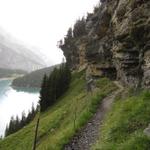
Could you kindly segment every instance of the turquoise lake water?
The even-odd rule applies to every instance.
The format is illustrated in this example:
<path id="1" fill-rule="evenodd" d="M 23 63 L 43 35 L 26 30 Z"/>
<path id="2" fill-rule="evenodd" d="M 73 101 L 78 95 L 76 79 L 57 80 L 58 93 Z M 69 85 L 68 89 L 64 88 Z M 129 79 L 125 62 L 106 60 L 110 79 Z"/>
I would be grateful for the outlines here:
<path id="1" fill-rule="evenodd" d="M 10 86 L 12 81 L 13 80 L 0 80 L 0 135 L 3 135 L 5 130 L 6 124 L 8 124 L 11 117 L 12 116 L 16 116 L 17 114 L 20 118 L 22 113 L 24 110 L 26 114 L 31 109 L 32 103 L 35 105 L 38 103 L 39 97 L 39 93 L 37 89 L 29 88 L 27 90 L 23 88 L 17 89 L 19 90 L 15 90 Z"/>

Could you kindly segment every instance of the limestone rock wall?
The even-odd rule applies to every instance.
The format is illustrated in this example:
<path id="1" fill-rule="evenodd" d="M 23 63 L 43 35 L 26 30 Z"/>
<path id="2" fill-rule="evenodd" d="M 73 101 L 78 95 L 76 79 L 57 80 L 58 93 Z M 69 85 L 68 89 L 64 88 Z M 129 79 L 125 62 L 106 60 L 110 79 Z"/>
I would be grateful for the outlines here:
<path id="1" fill-rule="evenodd" d="M 86 35 L 73 39 L 72 41 L 73 46 L 71 46 L 67 49 L 63 47 L 64 54 L 69 62 L 72 69 L 78 69 L 83 67 L 81 66 L 86 66 L 87 77 L 99 77 L 104 76 L 108 77 L 112 79 L 117 79 L 127 86 L 136 87 L 142 86 L 143 87 L 150 88 L 150 0 L 101 0 L 101 4 L 99 8 L 93 13 L 87 16 L 85 28 L 86 28 Z"/>

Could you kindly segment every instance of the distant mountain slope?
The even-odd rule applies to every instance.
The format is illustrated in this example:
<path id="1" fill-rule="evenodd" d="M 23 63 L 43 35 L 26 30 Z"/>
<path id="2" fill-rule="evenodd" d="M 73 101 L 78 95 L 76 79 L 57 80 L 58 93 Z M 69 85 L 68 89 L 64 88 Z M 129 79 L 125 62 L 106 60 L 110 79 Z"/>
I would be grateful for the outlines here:
<path id="1" fill-rule="evenodd" d="M 41 57 L 40 54 L 38 55 L 37 56 L 38 52 L 35 53 L 28 48 L 27 49 L 24 45 L 18 44 L 20 42 L 18 42 L 8 34 L 3 31 L 0 30 L 0 68 L 15 69 L 19 69 L 23 70 L 30 71 L 36 70 L 42 68 L 46 66 L 44 61 Z"/>
<path id="2" fill-rule="evenodd" d="M 21 70 L 12 70 L 8 69 L 0 68 L 0 78 L 4 78 L 11 77 L 17 74 L 26 74 L 26 72 Z"/>
<path id="3" fill-rule="evenodd" d="M 22 77 L 20 77 L 16 79 L 12 82 L 12 86 L 19 87 L 40 87 L 41 85 L 42 80 L 44 75 L 45 74 L 49 75 L 52 70 L 57 66 L 59 65 L 57 65 L 49 67 L 34 71 Z"/>

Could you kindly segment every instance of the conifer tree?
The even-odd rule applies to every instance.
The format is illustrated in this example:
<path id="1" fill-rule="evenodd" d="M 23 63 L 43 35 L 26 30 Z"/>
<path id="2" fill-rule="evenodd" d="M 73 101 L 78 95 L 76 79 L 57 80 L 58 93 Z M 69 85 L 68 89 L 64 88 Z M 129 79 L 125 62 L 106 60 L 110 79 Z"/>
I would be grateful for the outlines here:
<path id="1" fill-rule="evenodd" d="M 80 37 L 86 34 L 86 28 L 85 30 L 86 21 L 84 17 L 81 19 L 77 20 L 74 26 L 73 35 L 75 38 Z"/>
<path id="2" fill-rule="evenodd" d="M 5 137 L 11 134 L 16 132 L 22 128 L 30 122 L 32 121 L 35 116 L 37 111 L 35 109 L 32 104 L 31 112 L 30 110 L 28 114 L 26 117 L 24 110 L 22 113 L 22 117 L 20 120 L 18 116 L 15 117 L 15 118 L 12 116 L 9 123 L 6 127 L 5 132 Z"/>
<path id="3" fill-rule="evenodd" d="M 69 85 L 71 77 L 71 73 L 69 68 L 66 63 L 62 63 L 59 67 L 60 68 L 55 68 L 47 78 L 46 74 L 43 79 L 42 86 L 41 84 L 40 98 L 40 102 L 41 112 L 46 110 L 47 108 L 48 107 L 54 104 L 59 97 L 64 94 L 64 93 L 67 89 Z"/>
<path id="4" fill-rule="evenodd" d="M 39 101 L 41 108 L 40 107 L 41 111 L 43 111 L 47 108 L 47 104 L 48 92 L 48 79 L 46 74 L 45 74 L 43 79 L 41 88 L 40 93 L 40 101 Z"/>
<path id="5" fill-rule="evenodd" d="M 9 125 L 6 125 L 5 133 L 5 137 L 9 135 Z"/>

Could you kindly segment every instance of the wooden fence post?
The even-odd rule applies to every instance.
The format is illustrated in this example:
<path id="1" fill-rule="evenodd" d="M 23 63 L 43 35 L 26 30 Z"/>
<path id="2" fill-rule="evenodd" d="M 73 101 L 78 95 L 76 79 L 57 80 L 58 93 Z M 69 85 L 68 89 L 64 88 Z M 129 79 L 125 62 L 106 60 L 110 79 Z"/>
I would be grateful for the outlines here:
<path id="1" fill-rule="evenodd" d="M 38 117 L 37 124 L 36 125 L 35 134 L 33 146 L 33 150 L 36 150 L 36 146 L 37 136 L 39 123 L 40 117 Z"/>

